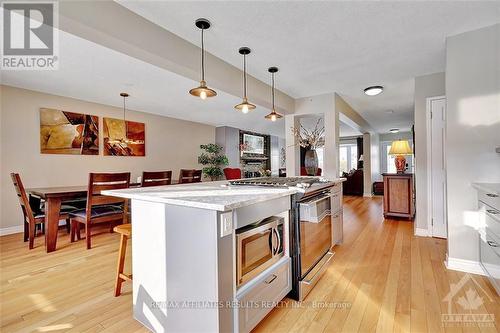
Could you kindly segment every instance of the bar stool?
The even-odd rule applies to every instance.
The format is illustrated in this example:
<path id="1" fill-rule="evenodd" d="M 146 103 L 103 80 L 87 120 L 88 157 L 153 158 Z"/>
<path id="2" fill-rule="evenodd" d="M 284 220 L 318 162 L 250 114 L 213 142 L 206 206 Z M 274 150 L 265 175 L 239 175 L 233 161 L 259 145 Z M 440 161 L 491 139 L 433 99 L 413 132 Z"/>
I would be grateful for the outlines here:
<path id="1" fill-rule="evenodd" d="M 113 228 L 113 231 L 121 235 L 117 268 L 115 287 L 115 298 L 121 294 L 121 286 L 124 281 L 132 281 L 132 275 L 127 275 L 123 273 L 126 253 L 127 240 L 132 237 L 131 224 L 125 224 L 119 225 Z"/>

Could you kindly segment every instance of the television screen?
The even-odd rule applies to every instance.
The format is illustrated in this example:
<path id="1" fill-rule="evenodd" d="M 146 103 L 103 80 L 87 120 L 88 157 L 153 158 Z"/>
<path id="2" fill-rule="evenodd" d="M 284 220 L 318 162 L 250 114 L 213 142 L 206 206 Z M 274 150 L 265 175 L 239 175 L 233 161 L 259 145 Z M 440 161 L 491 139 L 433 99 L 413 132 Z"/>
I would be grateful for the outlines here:
<path id="1" fill-rule="evenodd" d="M 244 146 L 243 153 L 262 154 L 264 154 L 264 137 L 260 136 L 253 135 L 247 134 L 243 134 L 243 138 Z"/>

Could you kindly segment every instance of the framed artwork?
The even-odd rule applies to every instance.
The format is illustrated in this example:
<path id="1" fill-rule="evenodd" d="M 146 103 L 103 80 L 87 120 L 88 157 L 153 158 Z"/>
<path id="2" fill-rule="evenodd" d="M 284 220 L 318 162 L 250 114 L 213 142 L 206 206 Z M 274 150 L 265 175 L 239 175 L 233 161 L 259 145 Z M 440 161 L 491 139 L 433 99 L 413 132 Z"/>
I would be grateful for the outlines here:
<path id="1" fill-rule="evenodd" d="M 40 108 L 40 149 L 42 154 L 60 154 L 83 155 L 99 155 L 99 118 L 96 116 L 65 111 L 47 108 Z"/>
<path id="2" fill-rule="evenodd" d="M 122 119 L 103 118 L 103 132 L 104 154 L 106 156 L 145 156 L 145 124 L 140 122 L 126 121 Z"/>
<path id="3" fill-rule="evenodd" d="M 262 154 L 264 154 L 264 137 L 260 136 L 253 135 L 247 134 L 243 134 L 243 138 L 244 146 L 243 153 Z"/>

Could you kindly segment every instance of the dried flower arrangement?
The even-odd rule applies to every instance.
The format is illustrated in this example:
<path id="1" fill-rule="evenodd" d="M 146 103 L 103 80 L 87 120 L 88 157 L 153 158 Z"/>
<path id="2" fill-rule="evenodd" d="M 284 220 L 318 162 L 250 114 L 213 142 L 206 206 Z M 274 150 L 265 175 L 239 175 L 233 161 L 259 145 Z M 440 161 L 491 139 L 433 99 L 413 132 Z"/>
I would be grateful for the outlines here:
<path id="1" fill-rule="evenodd" d="M 296 128 L 292 127 L 291 129 L 293 134 L 297 139 L 300 146 L 304 148 L 309 148 L 312 150 L 322 147 L 324 144 L 324 138 L 325 130 L 324 126 L 320 126 L 320 121 L 323 119 L 319 118 L 317 122 L 315 128 L 311 130 L 306 129 L 304 126 L 300 125 L 300 128 Z"/>

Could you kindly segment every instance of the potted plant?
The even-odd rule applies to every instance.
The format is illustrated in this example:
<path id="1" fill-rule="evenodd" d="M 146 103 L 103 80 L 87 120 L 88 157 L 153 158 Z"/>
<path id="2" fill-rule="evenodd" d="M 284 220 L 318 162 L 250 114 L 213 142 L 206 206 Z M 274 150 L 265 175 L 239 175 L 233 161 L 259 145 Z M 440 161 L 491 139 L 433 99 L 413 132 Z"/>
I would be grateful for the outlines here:
<path id="1" fill-rule="evenodd" d="M 291 128 L 293 134 L 296 138 L 300 146 L 307 149 L 305 156 L 304 166 L 305 166 L 308 175 L 313 176 L 317 175 L 318 165 L 318 159 L 316 149 L 324 145 L 324 138 L 325 130 L 324 126 L 320 126 L 321 117 L 317 122 L 315 127 L 313 130 L 309 130 L 302 126 L 301 124 L 299 128 Z"/>
<path id="2" fill-rule="evenodd" d="M 219 145 L 210 143 L 205 145 L 200 145 L 200 148 L 205 151 L 198 157 L 198 163 L 199 163 L 205 166 L 202 171 L 204 175 L 212 180 L 212 181 L 219 180 L 223 174 L 222 167 L 229 164 L 228 159 L 222 152 L 223 151 L 223 147 Z"/>

